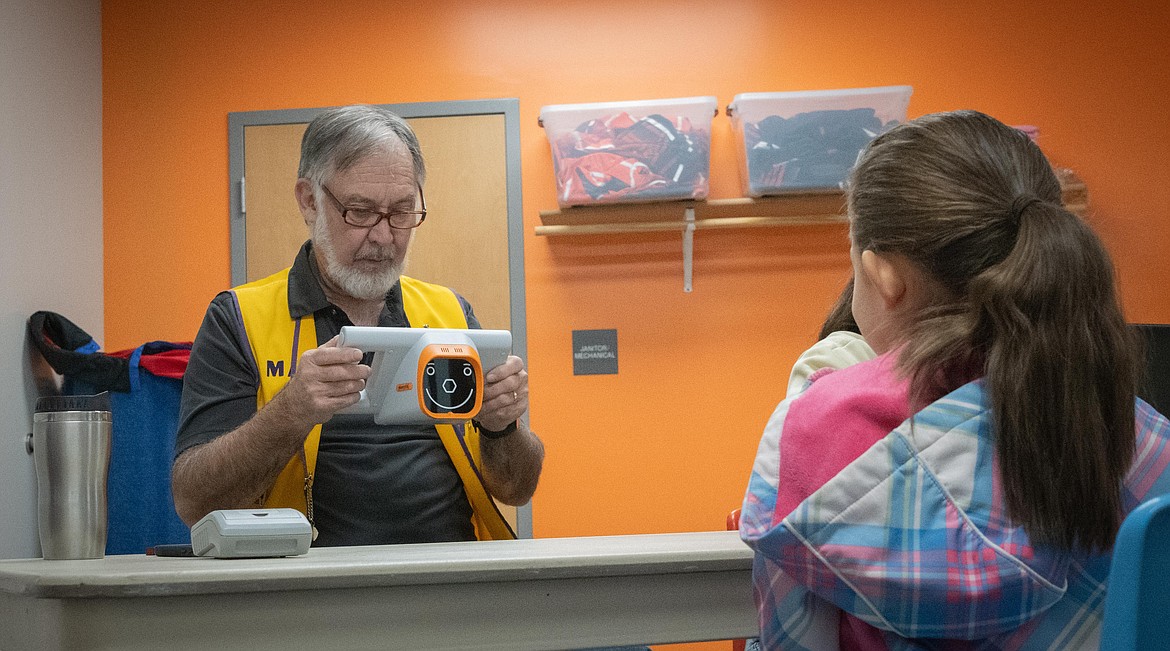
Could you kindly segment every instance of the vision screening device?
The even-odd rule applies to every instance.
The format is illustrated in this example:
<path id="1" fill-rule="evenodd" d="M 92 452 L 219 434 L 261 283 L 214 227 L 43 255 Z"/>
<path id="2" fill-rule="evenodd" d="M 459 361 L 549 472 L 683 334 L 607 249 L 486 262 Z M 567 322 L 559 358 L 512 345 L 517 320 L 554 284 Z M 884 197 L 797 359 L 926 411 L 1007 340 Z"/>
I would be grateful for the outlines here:
<path id="1" fill-rule="evenodd" d="M 346 326 L 341 328 L 338 344 L 374 353 L 371 365 L 372 372 L 357 404 L 338 412 L 344 414 L 372 414 L 375 423 L 401 425 L 462 422 L 475 417 L 481 409 L 485 373 L 504 363 L 511 351 L 512 334 L 505 330 L 477 330 Z"/>

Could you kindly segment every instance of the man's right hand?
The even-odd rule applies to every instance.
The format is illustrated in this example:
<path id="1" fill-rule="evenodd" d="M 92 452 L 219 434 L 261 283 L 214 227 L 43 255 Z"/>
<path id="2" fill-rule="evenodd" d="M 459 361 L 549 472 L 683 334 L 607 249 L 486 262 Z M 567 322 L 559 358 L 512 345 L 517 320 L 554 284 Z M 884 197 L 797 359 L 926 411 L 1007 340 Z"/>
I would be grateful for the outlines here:
<path id="1" fill-rule="evenodd" d="M 369 366 L 361 363 L 363 354 L 358 348 L 338 347 L 337 336 L 317 348 L 307 351 L 301 356 L 295 372 L 273 401 L 280 403 L 279 408 L 291 417 L 302 422 L 309 427 L 325 422 L 337 411 L 357 403 L 371 371 Z"/>
<path id="2" fill-rule="evenodd" d="M 172 471 L 172 484 L 177 512 L 189 526 L 211 510 L 226 508 L 246 508 L 271 487 L 291 457 L 303 448 L 305 438 L 313 427 L 328 420 L 337 411 L 356 403 L 371 371 L 369 366 L 361 363 L 362 353 L 359 349 L 338 346 L 336 337 L 317 348 L 304 352 L 297 364 L 296 370 L 282 390 L 250 419 L 235 429 L 211 441 L 189 448 L 176 459 Z"/>

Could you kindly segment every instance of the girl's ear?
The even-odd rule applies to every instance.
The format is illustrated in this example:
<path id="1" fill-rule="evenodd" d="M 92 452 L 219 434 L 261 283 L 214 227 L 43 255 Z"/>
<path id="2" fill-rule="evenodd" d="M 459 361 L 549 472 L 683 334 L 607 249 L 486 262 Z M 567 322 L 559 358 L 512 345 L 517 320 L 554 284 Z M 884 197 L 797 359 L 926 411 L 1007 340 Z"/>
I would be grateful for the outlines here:
<path id="1" fill-rule="evenodd" d="M 892 310 L 898 307 L 906 297 L 908 281 L 906 264 L 904 260 L 875 252 L 871 250 L 866 250 L 861 253 L 861 267 L 869 282 L 875 289 L 884 302 L 886 308 Z"/>

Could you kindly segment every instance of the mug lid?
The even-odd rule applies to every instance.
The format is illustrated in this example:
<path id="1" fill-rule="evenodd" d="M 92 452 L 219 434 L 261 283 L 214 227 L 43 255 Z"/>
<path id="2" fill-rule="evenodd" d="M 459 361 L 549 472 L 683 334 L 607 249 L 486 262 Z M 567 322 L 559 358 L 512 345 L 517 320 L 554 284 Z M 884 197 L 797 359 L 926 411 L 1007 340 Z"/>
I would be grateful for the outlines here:
<path id="1" fill-rule="evenodd" d="M 34 413 L 74 411 L 111 411 L 108 391 L 93 395 L 44 396 L 37 399 Z"/>

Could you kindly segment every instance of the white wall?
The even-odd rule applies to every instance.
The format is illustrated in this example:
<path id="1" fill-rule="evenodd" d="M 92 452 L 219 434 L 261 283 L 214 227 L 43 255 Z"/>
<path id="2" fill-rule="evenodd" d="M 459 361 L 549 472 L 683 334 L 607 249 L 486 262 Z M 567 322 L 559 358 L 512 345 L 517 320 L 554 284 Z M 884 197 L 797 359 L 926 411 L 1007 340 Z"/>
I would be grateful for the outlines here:
<path id="1" fill-rule="evenodd" d="M 36 486 L 32 457 L 24 450 L 37 390 L 32 377 L 24 324 L 33 311 L 45 309 L 63 314 L 103 343 L 101 116 L 101 63 L 100 0 L 5 0 L 0 21 L 0 398 L 0 558 L 39 557 L 35 510 Z"/>

